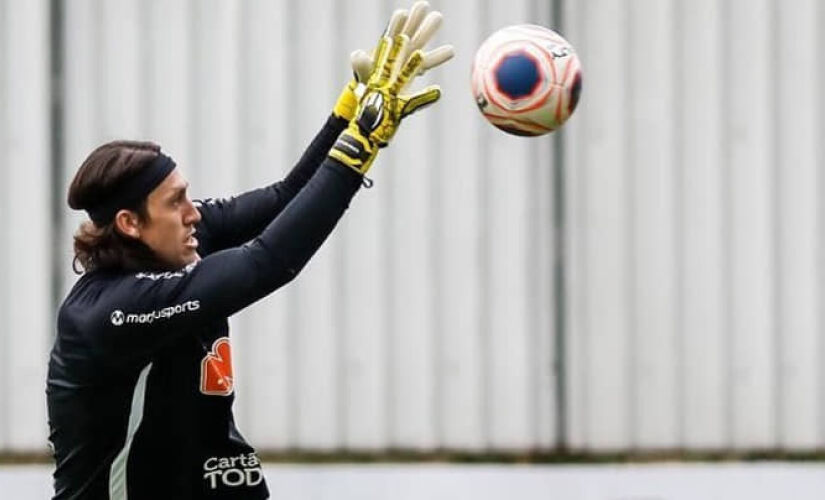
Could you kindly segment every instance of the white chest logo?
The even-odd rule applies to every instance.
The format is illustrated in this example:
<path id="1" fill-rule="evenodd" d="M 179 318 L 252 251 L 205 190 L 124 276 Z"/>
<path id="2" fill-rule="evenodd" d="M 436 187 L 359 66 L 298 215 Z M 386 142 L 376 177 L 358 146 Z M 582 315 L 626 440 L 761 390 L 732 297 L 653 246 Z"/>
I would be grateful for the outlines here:
<path id="1" fill-rule="evenodd" d="M 124 322 L 125 317 L 124 313 L 120 310 L 115 310 L 111 313 L 110 317 L 111 323 L 116 326 L 121 326 Z"/>

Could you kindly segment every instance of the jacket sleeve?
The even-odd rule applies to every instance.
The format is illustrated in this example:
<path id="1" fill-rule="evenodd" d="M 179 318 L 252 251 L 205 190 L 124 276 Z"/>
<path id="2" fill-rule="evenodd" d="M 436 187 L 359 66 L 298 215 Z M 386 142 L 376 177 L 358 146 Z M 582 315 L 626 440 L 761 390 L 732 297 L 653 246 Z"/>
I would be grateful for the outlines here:
<path id="1" fill-rule="evenodd" d="M 203 218 L 197 228 L 201 244 L 200 255 L 206 255 L 220 250 L 237 246 L 247 242 L 260 233 L 286 206 L 301 190 L 321 165 L 338 136 L 347 124 L 346 120 L 331 115 L 297 163 L 283 180 L 266 187 L 250 191 L 228 199 L 209 199 L 196 202 Z"/>
<path id="2" fill-rule="evenodd" d="M 255 238 L 241 246 L 216 252 L 179 272 L 122 274 L 103 280 L 103 285 L 88 292 L 90 314 L 75 315 L 93 323 L 80 326 L 79 330 L 99 334 L 94 342 L 109 359 L 132 360 L 149 356 L 162 345 L 203 325 L 229 316 L 287 283 L 297 275 L 331 232 L 361 184 L 362 176 L 332 159 L 328 159 L 290 204 Z"/>

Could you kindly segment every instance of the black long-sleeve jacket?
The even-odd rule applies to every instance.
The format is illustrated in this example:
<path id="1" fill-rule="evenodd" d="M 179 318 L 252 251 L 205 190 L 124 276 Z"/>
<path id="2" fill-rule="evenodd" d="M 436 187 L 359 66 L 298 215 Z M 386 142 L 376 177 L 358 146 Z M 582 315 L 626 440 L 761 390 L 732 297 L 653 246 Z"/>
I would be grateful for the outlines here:
<path id="1" fill-rule="evenodd" d="M 225 200 L 198 203 L 202 219 L 196 228 L 202 260 L 176 272 L 137 272 L 92 271 L 82 275 L 59 309 L 56 337 L 50 358 L 47 385 L 50 437 L 56 461 L 54 498 L 171 499 L 202 498 L 268 498 L 268 492 L 257 456 L 235 426 L 232 411 L 234 397 L 231 349 L 227 317 L 290 281 L 298 273 L 332 230 L 363 180 L 357 173 L 325 156 L 346 122 L 331 117 L 289 175 L 281 182 Z"/>

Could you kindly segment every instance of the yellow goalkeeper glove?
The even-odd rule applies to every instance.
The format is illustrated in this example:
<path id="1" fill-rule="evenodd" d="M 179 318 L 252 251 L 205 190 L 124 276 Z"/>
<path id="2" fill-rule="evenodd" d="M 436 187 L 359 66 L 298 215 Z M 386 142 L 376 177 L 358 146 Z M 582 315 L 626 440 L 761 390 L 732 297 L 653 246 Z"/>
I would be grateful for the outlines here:
<path id="1" fill-rule="evenodd" d="M 403 33 L 392 38 L 384 37 L 379 44 L 376 57 L 376 70 L 367 83 L 364 94 L 357 107 L 355 117 L 341 134 L 328 155 L 364 175 L 368 171 L 380 148 L 387 146 L 402 120 L 414 112 L 437 101 L 441 96 L 440 88 L 435 84 L 413 95 L 399 95 L 414 76 L 420 72 L 424 62 L 424 53 L 419 49 L 414 51 L 399 70 L 399 54 L 404 54 L 410 39 Z"/>
<path id="2" fill-rule="evenodd" d="M 406 34 L 409 40 L 404 53 L 398 54 L 401 63 L 398 67 L 402 67 L 409 54 L 424 47 L 434 35 L 441 26 L 443 17 L 440 12 L 436 11 L 429 12 L 430 7 L 427 1 L 417 1 L 408 11 L 401 9 L 397 10 L 393 13 L 381 38 L 393 39 L 400 34 Z M 359 85 L 368 82 L 375 66 L 374 61 L 378 50 L 377 46 L 371 56 L 362 50 L 357 50 L 350 55 L 353 72 L 353 78 L 349 81 L 340 94 L 333 111 L 334 115 L 349 121 L 354 118 L 358 102 L 358 97 L 356 91 Z M 421 75 L 428 70 L 442 64 L 454 56 L 453 46 L 445 45 L 423 54 L 423 62 L 417 74 Z"/>

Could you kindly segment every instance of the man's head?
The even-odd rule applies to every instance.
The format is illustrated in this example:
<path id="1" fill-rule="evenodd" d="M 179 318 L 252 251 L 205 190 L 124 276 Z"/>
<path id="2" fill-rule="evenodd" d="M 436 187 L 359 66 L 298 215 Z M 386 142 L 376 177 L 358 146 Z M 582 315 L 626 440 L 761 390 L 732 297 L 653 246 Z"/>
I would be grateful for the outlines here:
<path id="1" fill-rule="evenodd" d="M 197 241 L 194 237 L 194 226 L 202 218 L 187 193 L 188 184 L 170 158 L 160 153 L 160 147 L 152 143 L 129 141 L 116 141 L 102 145 L 90 154 L 78 171 L 69 189 L 68 200 L 70 208 L 87 210 L 92 220 L 81 225 L 75 236 L 75 254 L 77 260 L 85 270 L 107 268 L 131 270 L 152 269 L 178 269 L 198 260 Z"/>

